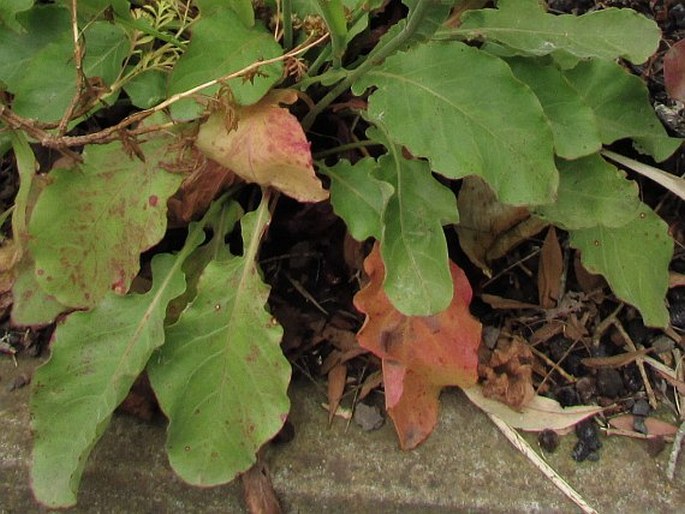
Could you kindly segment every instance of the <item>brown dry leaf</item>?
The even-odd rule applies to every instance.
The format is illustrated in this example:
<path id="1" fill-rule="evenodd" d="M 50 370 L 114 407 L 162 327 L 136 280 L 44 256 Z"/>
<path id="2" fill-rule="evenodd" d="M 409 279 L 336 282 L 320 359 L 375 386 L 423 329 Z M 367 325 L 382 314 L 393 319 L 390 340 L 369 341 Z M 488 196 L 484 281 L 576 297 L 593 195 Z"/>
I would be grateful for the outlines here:
<path id="1" fill-rule="evenodd" d="M 665 89 L 670 97 L 680 101 L 685 102 L 685 40 L 680 40 L 671 47 L 665 55 L 663 61 L 663 65 Z"/>
<path id="2" fill-rule="evenodd" d="M 524 207 L 514 207 L 503 204 L 498 201 L 495 194 L 485 181 L 478 177 L 472 176 L 464 179 L 458 196 L 460 221 L 456 228 L 461 246 L 471 261 L 489 276 L 492 274 L 489 267 L 491 258 L 488 254 L 489 249 L 495 244 L 500 237 L 511 232 L 514 227 L 530 217 L 529 211 Z M 526 239 L 518 233 L 509 244 L 510 248 Z"/>
<path id="3" fill-rule="evenodd" d="M 382 359 L 382 366 L 387 410 L 395 425 L 401 448 L 410 449 L 415 447 L 428 437 L 437 422 L 439 406 L 438 397 L 442 388 L 449 385 L 468 386 L 476 382 L 477 376 L 477 351 L 481 338 L 481 325 L 469 312 L 472 291 L 463 271 L 451 262 L 451 273 L 454 286 L 454 294 L 451 304 L 444 312 L 431 316 L 406 316 L 394 308 L 383 289 L 385 270 L 378 243 L 365 261 L 364 266 L 370 281 L 354 298 L 355 307 L 366 314 L 366 320 L 358 335 L 359 343 Z"/>
<path id="4" fill-rule="evenodd" d="M 258 455 L 257 463 L 241 475 L 241 479 L 244 498 L 247 509 L 250 514 L 281 514 L 282 510 L 272 484 L 269 472 L 260 455 Z"/>
<path id="5" fill-rule="evenodd" d="M 337 411 L 344 392 L 347 375 L 347 366 L 344 364 L 336 364 L 328 373 L 328 391 L 329 417 L 329 424 L 331 423 Z"/>
<path id="6" fill-rule="evenodd" d="M 560 297 L 561 289 L 561 282 L 563 271 L 563 259 L 561 247 L 558 240 L 554 226 L 551 226 L 548 231 L 541 250 L 540 263 L 538 274 L 538 292 L 540 305 L 545 309 L 550 309 L 555 307 Z"/>
<path id="7" fill-rule="evenodd" d="M 669 288 L 673 288 L 676 287 L 685 286 L 685 274 L 678 273 L 673 271 L 669 272 Z"/>
<path id="8" fill-rule="evenodd" d="M 674 436 L 678 429 L 678 427 L 664 421 L 651 417 L 647 417 L 645 420 L 645 425 L 647 429 L 647 434 L 649 437 L 670 436 Z M 629 432 L 634 432 L 634 422 L 635 416 L 630 413 L 610 418 L 609 423 L 612 427 Z"/>
<path id="9" fill-rule="evenodd" d="M 328 193 L 322 186 L 313 169 L 310 145 L 298 120 L 286 108 L 280 107 L 278 103 L 293 103 L 297 97 L 296 92 L 280 91 L 268 95 L 255 105 L 235 108 L 235 127 L 227 127 L 226 116 L 221 112 L 215 112 L 201 125 L 195 145 L 210 158 L 228 168 L 247 181 L 266 186 L 272 186 L 287 195 L 302 202 L 318 202 L 328 198 Z"/>
<path id="10" fill-rule="evenodd" d="M 233 172 L 214 161 L 204 158 L 200 158 L 196 167 L 184 180 L 176 194 L 168 200 L 168 210 L 171 224 L 177 226 L 186 225 L 198 215 L 206 211 L 212 201 L 224 190 L 234 182 L 235 176 Z"/>
<path id="11" fill-rule="evenodd" d="M 587 367 L 592 368 L 618 368 L 629 364 L 645 356 L 649 350 L 645 349 L 634 351 L 608 357 L 590 357 L 581 359 L 581 363 Z"/>
<path id="12" fill-rule="evenodd" d="M 586 418 L 594 415 L 602 411 L 602 407 L 592 406 L 579 406 L 563 408 L 559 403 L 554 400 L 537 395 L 524 407 L 519 412 L 498 401 L 485 397 L 481 386 L 477 385 L 463 390 L 468 398 L 483 411 L 496 416 L 512 427 L 528 431 L 537 432 L 547 429 L 556 430 L 563 430 L 571 427 Z"/>
<path id="13" fill-rule="evenodd" d="M 531 401 L 536 394 L 532 384 L 532 372 L 533 354 L 527 343 L 516 336 L 512 337 L 504 336 L 498 340 L 496 348 L 488 354 L 484 361 L 482 360 L 478 367 L 479 374 L 484 380 L 482 388 L 484 395 L 489 398 L 493 398 L 503 402 L 515 409 L 519 410 Z"/>
<path id="14" fill-rule="evenodd" d="M 532 334 L 529 339 L 532 346 L 536 346 L 547 341 L 556 335 L 563 334 L 565 329 L 565 323 L 558 320 L 552 320 L 552 321 L 543 325 Z"/>
<path id="15" fill-rule="evenodd" d="M 495 309 L 534 309 L 539 310 L 539 306 L 534 304 L 527 303 L 516 300 L 504 298 L 496 295 L 486 294 L 481 294 L 480 299 Z"/>
<path id="16" fill-rule="evenodd" d="M 579 251 L 574 254 L 574 260 L 573 264 L 575 277 L 583 292 L 589 293 L 595 290 L 603 288 L 606 284 L 605 280 L 601 275 L 590 273 L 582 264 Z"/>

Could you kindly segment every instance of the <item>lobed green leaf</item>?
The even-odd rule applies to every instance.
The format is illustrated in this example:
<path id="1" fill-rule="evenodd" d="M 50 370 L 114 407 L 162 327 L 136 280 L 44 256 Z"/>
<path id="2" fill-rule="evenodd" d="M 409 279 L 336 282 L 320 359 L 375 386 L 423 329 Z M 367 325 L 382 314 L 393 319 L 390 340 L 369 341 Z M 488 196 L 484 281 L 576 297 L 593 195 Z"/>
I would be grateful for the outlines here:
<path id="1" fill-rule="evenodd" d="M 384 290 L 394 306 L 405 315 L 416 316 L 429 316 L 445 310 L 453 298 L 453 283 L 451 279 L 447 246 L 442 226 L 459 220 L 454 194 L 432 176 L 430 168 L 426 161 L 403 159 L 399 147 L 390 146 L 388 154 L 378 160 L 377 177 L 393 186 L 394 193 L 390 198 L 383 213 L 383 232 L 381 240 L 381 252 L 386 269 Z"/>
<path id="2" fill-rule="evenodd" d="M 0 79 L 15 96 L 11 107 L 18 115 L 43 121 L 54 121 L 60 119 L 76 93 L 76 72 L 73 60 L 73 43 L 70 37 L 69 10 L 52 6 L 38 6 L 20 14 L 17 18 L 26 31 L 18 34 L 0 25 Z M 85 53 L 83 60 L 83 73 L 88 78 L 99 78 L 106 85 L 110 85 L 116 80 L 123 66 L 123 62 L 129 51 L 129 40 L 125 31 L 118 26 L 105 22 L 96 21 L 88 25 L 84 31 Z"/>
<path id="3" fill-rule="evenodd" d="M 656 215 L 650 208 L 643 204 L 637 215 L 629 222 L 619 227 L 608 227 L 600 225 L 590 228 L 571 231 L 570 244 L 581 251 L 581 259 L 584 265 L 590 272 L 603 274 L 616 296 L 633 305 L 639 310 L 646 326 L 664 327 L 669 324 L 669 314 L 665 304 L 665 298 L 668 287 L 668 267 L 673 254 L 673 241 L 669 235 L 667 224 Z"/>
<path id="4" fill-rule="evenodd" d="M 572 161 L 558 160 L 557 165 L 560 172 L 560 181 L 557 200 L 552 204 L 538 207 L 535 212 L 547 221 L 566 229 L 583 229 L 601 225 L 605 227 L 620 227 L 633 220 L 640 210 L 645 208 L 639 200 L 639 192 L 636 182 L 625 179 L 625 173 L 605 161 L 597 153 L 584 158 Z"/>
<path id="5" fill-rule="evenodd" d="M 681 139 L 669 137 L 649 101 L 649 94 L 646 86 L 640 78 L 629 73 L 617 63 L 593 59 L 589 61 L 582 62 L 573 68 L 564 72 L 565 78 L 581 97 L 584 103 L 592 108 L 598 122 L 602 143 L 609 144 L 623 138 L 631 138 L 635 141 L 637 149 L 652 156 L 656 161 L 663 161 L 675 152 L 682 143 Z"/>
<path id="6" fill-rule="evenodd" d="M 73 506 L 76 502 L 76 493 L 88 455 L 103 433 L 115 409 L 127 394 L 137 376 L 142 372 L 154 349 L 164 342 L 163 324 L 168 302 L 183 292 L 185 284 L 181 269 L 182 259 L 161 253 L 152 260 L 153 287 L 147 294 L 120 296 L 110 292 L 92 311 L 72 313 L 56 330 L 51 347 L 51 358 L 35 372 L 32 381 L 32 392 L 30 404 L 34 442 L 31 476 L 34 494 L 40 502 L 52 508 Z"/>
<path id="7" fill-rule="evenodd" d="M 209 486 L 228 482 L 255 462 L 255 452 L 281 428 L 289 409 L 287 390 L 290 376 L 290 367 L 279 346 L 283 330 L 264 309 L 270 289 L 262 281 L 255 263 L 259 240 L 268 216 L 268 209 L 260 208 L 258 212 L 245 215 L 241 222 L 245 249 L 244 256 L 210 262 L 200 278 L 197 288 L 197 296 L 181 315 L 178 321 L 167 330 L 167 341 L 148 367 L 151 382 L 163 410 L 170 420 L 167 439 L 167 450 L 172 467 L 180 477 L 191 484 Z"/>
<path id="8" fill-rule="evenodd" d="M 209 15 L 201 14 L 200 18 L 193 26 L 192 37 L 187 49 L 174 68 L 169 79 L 168 96 L 186 91 L 209 81 L 240 70 L 257 61 L 276 57 L 282 55 L 282 49 L 274 40 L 272 35 L 261 26 L 248 27 L 241 22 L 240 17 L 226 4 L 223 9 L 216 7 L 211 10 Z M 261 66 L 258 74 L 249 79 L 241 77 L 225 82 L 230 88 L 235 99 L 240 105 L 249 105 L 257 102 L 282 76 L 282 62 Z M 171 113 L 174 118 L 184 120 L 196 118 L 202 114 L 204 107 L 192 99 L 184 99 L 171 105 Z M 201 95 L 211 96 L 215 94 L 221 86 L 216 85 L 202 90 Z"/>
<path id="9" fill-rule="evenodd" d="M 342 160 L 330 167 L 320 164 L 318 169 L 331 179 L 330 187 L 331 203 L 337 215 L 341 217 L 345 222 L 351 235 L 360 242 L 371 237 L 381 240 L 383 227 L 382 222 L 383 212 L 390 196 L 393 194 L 393 187 L 388 183 L 375 178 L 371 175 L 379 166 L 373 158 L 365 158 L 352 165 L 347 160 Z"/>
<path id="10" fill-rule="evenodd" d="M 530 89 L 515 78 L 507 65 L 500 59 L 458 42 L 425 44 L 391 56 L 356 82 L 352 90 L 361 95 L 367 87 L 377 88 L 369 97 L 368 116 L 375 123 L 382 122 L 395 143 L 404 145 L 415 155 L 429 158 L 433 170 L 451 178 L 460 178 L 474 173 L 487 180 L 502 202 L 514 205 L 535 205 L 549 203 L 554 197 L 559 177 L 553 159 L 553 137 L 540 103 Z"/>
<path id="11" fill-rule="evenodd" d="M 602 144 L 598 125 L 593 111 L 580 97 L 574 88 L 570 86 L 558 68 L 550 64 L 545 64 L 540 61 L 528 58 L 512 58 L 506 60 L 517 79 L 525 83 L 535 94 L 539 100 L 553 132 L 555 151 L 557 155 L 565 159 L 575 159 L 600 151 Z"/>
<path id="12" fill-rule="evenodd" d="M 609 8 L 580 15 L 554 15 L 546 13 L 539 0 L 499 0 L 497 9 L 468 10 L 463 16 L 463 23 L 454 33 L 505 45 L 525 55 L 540 56 L 562 51 L 580 58 L 595 57 L 608 60 L 623 58 L 635 63 L 642 63 L 657 51 L 661 37 L 660 30 L 655 22 L 630 9 Z"/>

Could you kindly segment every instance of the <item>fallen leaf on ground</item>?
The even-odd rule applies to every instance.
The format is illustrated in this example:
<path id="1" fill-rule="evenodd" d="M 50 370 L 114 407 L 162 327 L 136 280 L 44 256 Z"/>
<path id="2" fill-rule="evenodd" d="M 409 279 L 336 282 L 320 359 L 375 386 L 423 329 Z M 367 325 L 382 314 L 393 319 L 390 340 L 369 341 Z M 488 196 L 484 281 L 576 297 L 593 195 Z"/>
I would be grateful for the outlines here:
<path id="1" fill-rule="evenodd" d="M 602 411 L 602 407 L 592 406 L 579 406 L 563 408 L 557 401 L 537 395 L 524 407 L 519 411 L 515 410 L 501 402 L 485 397 L 481 385 L 464 388 L 465 395 L 477 406 L 485 412 L 496 416 L 512 427 L 527 431 L 538 432 L 546 429 L 557 430 L 563 430 L 571 427 L 581 421 Z"/>
<path id="2" fill-rule="evenodd" d="M 527 236 L 514 230 L 517 225 L 530 217 L 529 211 L 524 207 L 513 207 L 499 202 L 495 194 L 483 179 L 475 176 L 464 178 L 458 197 L 460 221 L 456 228 L 461 246 L 471 261 L 490 276 L 490 266 L 491 257 L 488 252 L 493 245 L 501 238 L 508 239 L 506 245 L 510 248 L 525 240 Z"/>
<path id="3" fill-rule="evenodd" d="M 685 102 L 685 40 L 681 40 L 674 44 L 665 55 L 663 62 L 665 87 L 669 96 L 674 99 Z"/>
<path id="4" fill-rule="evenodd" d="M 433 316 L 406 316 L 393 307 L 383 289 L 385 270 L 378 243 L 365 261 L 364 267 L 370 281 L 354 298 L 354 306 L 366 315 L 366 320 L 358 334 L 359 343 L 382 359 L 382 366 L 386 398 L 386 407 L 398 433 L 401 449 L 412 449 L 428 437 L 437 422 L 439 404 L 438 397 L 442 388 L 451 385 L 467 387 L 475 383 L 477 376 L 477 351 L 481 338 L 481 325 L 470 313 L 468 308 L 472 297 L 471 288 L 463 271 L 451 262 L 450 268 L 455 290 L 451 304 L 445 311 Z"/>
<path id="5" fill-rule="evenodd" d="M 486 360 L 482 359 L 478 367 L 479 374 L 484 380 L 482 392 L 486 397 L 496 399 L 505 403 L 518 411 L 531 401 L 536 394 L 532 385 L 532 372 L 533 354 L 528 344 L 517 337 L 505 337 L 500 338 L 495 349 L 487 352 Z"/>
<path id="6" fill-rule="evenodd" d="M 232 171 L 247 181 L 266 186 L 272 186 L 290 197 L 303 202 L 318 202 L 328 198 L 328 193 L 322 186 L 313 169 L 310 145 L 297 118 L 278 104 L 295 102 L 296 96 L 294 92 L 281 91 L 267 96 L 255 105 L 237 108 L 233 114 L 235 125 L 228 124 L 226 112 L 218 111 L 212 114 L 200 128 L 195 145 L 207 156 Z"/>
<path id="7" fill-rule="evenodd" d="M 329 410 L 329 424 L 331 424 L 339 405 L 343 395 L 347 376 L 347 366 L 344 364 L 336 364 L 328 373 L 328 402 L 330 407 Z"/>
<path id="8" fill-rule="evenodd" d="M 648 417 L 644 419 L 648 437 L 668 436 L 674 436 L 678 429 L 679 428 L 667 422 L 666 422 L 653 417 Z M 631 414 L 625 414 L 610 419 L 609 423 L 612 427 L 629 432 L 634 432 L 634 424 L 635 416 Z"/>
<path id="9" fill-rule="evenodd" d="M 243 488 L 243 493 L 247 509 L 250 514 L 280 514 L 282 510 L 274 489 L 272 483 L 268 469 L 260 456 L 258 458 L 257 463 L 240 476 Z"/>
<path id="10" fill-rule="evenodd" d="M 541 250 L 540 263 L 538 274 L 538 287 L 539 301 L 542 308 L 549 309 L 555 307 L 560 297 L 561 289 L 561 282 L 563 271 L 563 257 L 561 249 L 554 226 L 551 226 L 548 231 Z"/>

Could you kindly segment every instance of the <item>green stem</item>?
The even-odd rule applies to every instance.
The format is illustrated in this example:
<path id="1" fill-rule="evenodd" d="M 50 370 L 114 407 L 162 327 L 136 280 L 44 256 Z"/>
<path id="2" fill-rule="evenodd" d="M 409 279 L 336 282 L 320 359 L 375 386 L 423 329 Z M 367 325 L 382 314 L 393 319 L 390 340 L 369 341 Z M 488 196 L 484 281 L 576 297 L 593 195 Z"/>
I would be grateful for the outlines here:
<path id="1" fill-rule="evenodd" d="M 329 149 L 319 152 L 313 155 L 313 160 L 319 160 L 326 157 L 330 155 L 334 155 L 345 151 L 357 149 L 365 147 L 376 146 L 381 146 L 381 144 L 376 141 L 369 140 L 367 141 L 361 141 L 350 143 L 345 144 Z"/>
<path id="2" fill-rule="evenodd" d="M 293 38 L 292 15 L 292 0 L 282 0 L 283 34 L 283 47 L 286 52 L 292 49 L 293 45 Z"/>
<path id="3" fill-rule="evenodd" d="M 366 60 L 354 70 L 350 71 L 346 78 L 344 79 L 317 103 L 311 111 L 306 115 L 302 121 L 302 125 L 306 131 L 309 129 L 319 114 L 324 110 L 339 96 L 348 89 L 357 80 L 372 68 L 379 64 L 386 58 L 403 46 L 408 41 L 418 28 L 421 22 L 425 16 L 429 5 L 432 0 L 419 0 L 415 8 L 411 14 L 404 29 L 384 45 L 373 50 Z"/>

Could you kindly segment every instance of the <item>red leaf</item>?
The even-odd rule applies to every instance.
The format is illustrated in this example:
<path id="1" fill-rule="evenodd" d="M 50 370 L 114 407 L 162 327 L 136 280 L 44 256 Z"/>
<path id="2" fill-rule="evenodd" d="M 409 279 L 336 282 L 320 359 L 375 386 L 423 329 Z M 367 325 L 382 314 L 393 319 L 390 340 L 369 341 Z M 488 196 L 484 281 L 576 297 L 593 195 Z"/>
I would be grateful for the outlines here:
<path id="1" fill-rule="evenodd" d="M 668 94 L 673 99 L 685 102 L 685 40 L 681 40 L 673 45 L 669 51 L 665 54 L 663 63 L 664 73 L 665 87 Z"/>
<path id="2" fill-rule="evenodd" d="M 471 288 L 463 271 L 451 262 L 451 271 L 455 292 L 451 304 L 444 312 L 431 316 L 406 316 L 393 307 L 383 289 L 385 270 L 380 254 L 378 243 L 363 264 L 371 282 L 354 297 L 354 305 L 368 316 L 357 336 L 360 344 L 382 359 L 387 410 L 394 423 L 403 449 L 412 449 L 428 437 L 437 422 L 439 392 L 445 386 L 469 387 L 477 381 L 477 351 L 481 338 L 481 325 L 469 312 L 468 308 L 472 295 Z"/>

